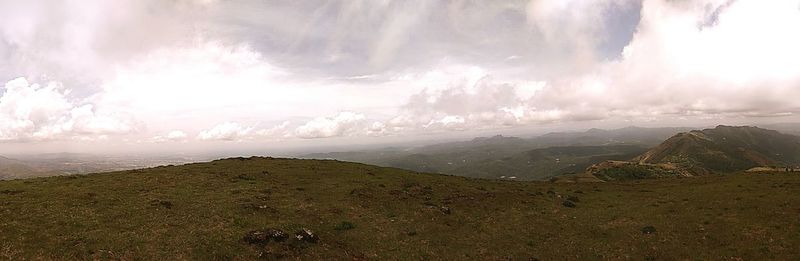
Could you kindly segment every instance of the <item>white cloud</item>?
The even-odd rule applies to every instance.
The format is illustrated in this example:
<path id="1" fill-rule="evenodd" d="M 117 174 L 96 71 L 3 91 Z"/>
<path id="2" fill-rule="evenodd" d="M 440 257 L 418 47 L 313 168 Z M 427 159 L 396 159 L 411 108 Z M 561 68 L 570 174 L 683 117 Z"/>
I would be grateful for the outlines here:
<path id="1" fill-rule="evenodd" d="M 367 129 L 366 134 L 370 136 L 381 136 L 386 135 L 388 131 L 386 127 L 386 124 L 382 122 L 376 121 L 371 124 Z"/>
<path id="2" fill-rule="evenodd" d="M 127 112 L 141 119 L 146 119 L 149 127 L 171 129 L 197 129 L 221 122 L 233 121 L 242 122 L 275 121 L 279 122 L 287 120 L 286 115 L 301 117 L 311 117 L 337 112 L 346 104 L 357 103 L 363 92 L 342 87 L 298 80 L 301 76 L 295 75 L 275 65 L 247 44 L 230 44 L 212 41 L 200 41 L 190 45 L 158 49 L 136 58 L 130 63 L 117 68 L 113 77 L 102 85 L 103 90 L 93 98 L 98 104 Z"/>
<path id="3" fill-rule="evenodd" d="M 431 131 L 452 130 L 462 130 L 522 125 L 534 122 L 553 121 L 552 117 L 541 117 L 533 101 L 537 94 L 547 86 L 547 82 L 526 80 L 514 81 L 506 81 L 495 79 L 487 69 L 473 65 L 448 64 L 437 67 L 428 72 L 404 76 L 398 80 L 427 86 L 411 96 L 395 116 L 383 123 L 382 133 L 392 133 L 425 130 Z"/>
<path id="4" fill-rule="evenodd" d="M 226 122 L 217 125 L 210 129 L 201 131 L 197 137 L 198 139 L 203 140 L 212 140 L 235 141 L 240 141 L 248 136 L 253 129 L 253 127 L 247 127 L 243 126 L 238 123 L 234 122 Z"/>
<path id="5" fill-rule="evenodd" d="M 186 140 L 188 136 L 185 132 L 178 130 L 173 130 L 164 135 L 160 135 L 153 137 L 152 141 L 156 143 L 171 142 L 186 142 Z"/>
<path id="6" fill-rule="evenodd" d="M 135 130 L 135 123 L 123 115 L 99 111 L 91 104 L 76 104 L 67 98 L 70 91 L 66 89 L 58 82 L 51 82 L 44 86 L 37 84 L 31 84 L 24 78 L 17 78 L 6 83 L 4 92 L 0 98 L 0 140 L 13 141 L 38 140 L 47 140 L 79 135 L 110 134 L 124 134 Z"/>
<path id="7" fill-rule="evenodd" d="M 779 117 L 800 114 L 800 33 L 800 12 L 797 1 L 713 0 L 681 1 L 655 0 L 611 0 L 457 1 L 419 5 L 403 1 L 345 1 L 319 5 L 288 5 L 268 1 L 244 5 L 237 1 L 101 1 L 53 3 L 35 0 L 22 3 L 0 2 L 0 58 L 0 77 L 28 76 L 9 81 L 0 100 L 0 140 L 11 141 L 66 139 L 77 140 L 116 140 L 121 134 L 140 135 L 131 139 L 192 142 L 190 135 L 200 140 L 273 141 L 277 139 L 375 136 L 512 127 L 559 122 L 606 120 L 655 121 L 671 118 L 720 120 L 735 117 Z M 597 48 L 610 40 L 626 41 L 634 34 L 622 53 L 605 54 Z M 615 18 L 629 18 L 628 29 L 638 23 L 635 32 L 613 33 Z M 281 123 L 266 128 L 260 122 Z M 641 12 L 619 11 L 641 7 Z"/>
<path id="8" fill-rule="evenodd" d="M 562 87 L 545 89 L 539 101 L 550 101 L 572 111 L 570 102 L 581 101 L 597 110 L 606 112 L 612 117 L 625 117 L 629 115 L 663 116 L 678 115 L 714 115 L 745 116 L 752 114 L 780 115 L 787 112 L 799 112 L 800 104 L 795 97 L 800 96 L 800 47 L 800 35 L 794 33 L 800 25 L 800 13 L 797 1 L 700 1 L 690 2 L 644 1 L 641 22 L 631 43 L 626 47 L 620 60 L 607 63 L 597 68 L 594 73 L 567 80 Z M 710 13 L 718 15 L 714 22 L 709 22 Z"/>
<path id="9" fill-rule="evenodd" d="M 361 134 L 363 131 L 363 124 L 365 121 L 365 115 L 352 112 L 342 112 L 334 117 L 318 117 L 296 128 L 294 132 L 297 137 L 306 139 L 335 137 L 348 135 L 356 133 Z"/>
<path id="10" fill-rule="evenodd" d="M 285 121 L 280 124 L 270 128 L 258 130 L 255 134 L 260 137 L 277 139 L 286 138 L 290 137 L 289 128 L 291 121 Z"/>
<path id="11" fill-rule="evenodd" d="M 177 130 L 173 130 L 168 133 L 166 137 L 171 140 L 181 140 L 186 138 L 187 136 L 187 134 L 185 132 Z"/>
<path id="12" fill-rule="evenodd" d="M 240 104 L 248 106 L 259 101 L 270 100 L 289 91 L 273 84 L 283 72 L 262 59 L 261 55 L 245 45 L 226 45 L 214 42 L 204 42 L 187 46 L 158 49 L 136 59 L 131 64 L 118 68 L 113 79 L 103 85 L 104 91 L 99 98 L 102 102 L 148 114 L 172 113 L 185 110 L 201 110 L 211 112 L 222 107 Z M 273 97 L 267 94 L 273 92 Z M 190 94 L 192 99 L 186 99 Z"/>
<path id="13" fill-rule="evenodd" d="M 439 119 L 435 119 L 430 122 L 423 127 L 428 128 L 441 128 L 451 130 L 463 130 L 467 129 L 465 125 L 466 121 L 462 116 L 447 115 Z"/>
<path id="14" fill-rule="evenodd" d="M 542 35 L 543 39 L 539 44 L 538 48 L 546 49 L 552 53 L 558 54 L 556 59 L 563 59 L 568 60 L 573 72 L 587 71 L 603 59 L 597 52 L 600 45 L 609 40 L 610 34 L 610 28 L 606 28 L 605 18 L 614 10 L 618 10 L 628 8 L 640 1 L 636 0 L 596 0 L 592 1 L 572 0 L 530 0 L 526 8 L 527 22 L 536 29 Z M 554 63 L 558 61 L 549 61 Z"/>
<path id="15" fill-rule="evenodd" d="M 667 118 L 717 119 L 729 117 L 780 116 L 795 115 L 800 111 L 800 61 L 800 35 L 793 32 L 800 27 L 800 12 L 797 1 L 711 1 L 681 2 L 652 0 L 643 2 L 641 24 L 619 60 L 595 63 L 586 73 L 551 79 L 546 83 L 537 79 L 507 80 L 494 78 L 494 70 L 473 66 L 448 65 L 422 74 L 405 76 L 402 81 L 427 83 L 431 86 L 412 96 L 396 117 L 386 122 L 386 130 L 407 131 L 422 128 L 430 130 L 457 130 L 542 123 L 609 119 L 643 121 Z M 542 32 L 558 39 L 580 42 L 599 31 L 593 23 L 601 13 L 585 9 L 594 5 L 623 4 L 627 1 L 608 1 L 602 3 L 575 1 L 533 1 L 528 11 L 533 25 L 555 30 Z M 708 23 L 710 12 L 718 16 L 713 23 Z M 556 30 L 556 25 L 567 25 L 564 30 Z M 589 34 L 578 37 L 566 37 L 562 34 L 572 35 Z M 587 16 L 578 15 L 589 11 Z"/>
<path id="16" fill-rule="evenodd" d="M 38 77 L 44 74 L 62 78 L 67 78 L 79 75 L 93 80 L 104 77 L 113 64 L 126 61 L 131 57 L 162 45 L 171 45 L 192 40 L 201 28 L 198 18 L 207 11 L 208 5 L 195 1 L 124 0 L 111 2 L 100 0 L 63 1 L 29 0 L 24 2 L 8 1 L 0 1 L 0 17 L 4 18 L 0 26 L 0 53 L 7 53 L 0 62 L 0 70 L 5 67 L 16 75 Z"/>

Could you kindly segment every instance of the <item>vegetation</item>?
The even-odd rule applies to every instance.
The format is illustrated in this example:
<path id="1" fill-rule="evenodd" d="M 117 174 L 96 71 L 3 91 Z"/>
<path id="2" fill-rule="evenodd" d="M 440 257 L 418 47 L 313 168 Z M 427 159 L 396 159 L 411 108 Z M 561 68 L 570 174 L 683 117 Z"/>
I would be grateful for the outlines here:
<path id="1" fill-rule="evenodd" d="M 236 158 L 203 163 L 98 174 L 0 181 L 0 259 L 249 259 L 286 257 L 290 259 L 402 259 L 540 259 L 544 260 L 629 259 L 775 259 L 790 260 L 800 258 L 800 221 L 796 218 L 800 210 L 800 175 L 793 173 L 756 173 L 622 182 L 586 183 L 510 182 L 425 174 L 348 162 L 259 158 Z"/>
<path id="2" fill-rule="evenodd" d="M 713 129 L 707 129 L 678 134 L 667 140 L 655 148 L 640 156 L 634 160 L 642 163 L 657 164 L 670 163 L 678 166 L 695 174 L 705 174 L 713 172 L 721 173 L 746 170 L 757 166 L 793 166 L 800 165 L 800 137 L 779 132 L 755 127 L 741 127 L 719 126 Z"/>
<path id="3" fill-rule="evenodd" d="M 348 230 L 353 229 L 356 227 L 352 222 L 348 221 L 342 221 L 333 228 L 336 230 Z"/>
<path id="4" fill-rule="evenodd" d="M 442 143 L 416 148 L 389 148 L 378 150 L 306 154 L 305 158 L 326 159 L 334 159 L 357 162 L 381 166 L 393 167 L 423 172 L 492 179 L 501 179 L 513 177 L 517 180 L 545 180 L 555 176 L 582 172 L 592 164 L 606 160 L 629 160 L 645 152 L 650 147 L 655 146 L 677 132 L 689 130 L 684 128 L 647 128 L 629 127 L 621 129 L 609 130 L 593 129 L 583 132 L 550 133 L 529 139 L 499 136 L 475 138 L 469 141 Z"/>
<path id="5" fill-rule="evenodd" d="M 603 169 L 593 174 L 603 180 L 609 181 L 618 180 L 626 180 L 647 179 L 652 178 L 675 177 L 676 174 L 658 166 L 637 164 L 625 164 Z"/>

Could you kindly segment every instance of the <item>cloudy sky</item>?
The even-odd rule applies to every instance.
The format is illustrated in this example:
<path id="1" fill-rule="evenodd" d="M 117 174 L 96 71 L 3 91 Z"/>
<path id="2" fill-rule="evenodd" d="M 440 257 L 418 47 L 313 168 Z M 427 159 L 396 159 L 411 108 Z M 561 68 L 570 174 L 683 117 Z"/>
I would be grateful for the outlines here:
<path id="1" fill-rule="evenodd" d="M 454 136 L 562 126 L 608 127 L 630 125 L 658 126 L 663 125 L 702 126 L 728 122 L 795 121 L 800 105 L 800 0 L 585 0 L 476 1 L 384 0 L 315 1 L 193 0 L 0 0 L 0 151 L 87 151 L 168 150 L 281 146 L 414 139 L 436 135 Z"/>

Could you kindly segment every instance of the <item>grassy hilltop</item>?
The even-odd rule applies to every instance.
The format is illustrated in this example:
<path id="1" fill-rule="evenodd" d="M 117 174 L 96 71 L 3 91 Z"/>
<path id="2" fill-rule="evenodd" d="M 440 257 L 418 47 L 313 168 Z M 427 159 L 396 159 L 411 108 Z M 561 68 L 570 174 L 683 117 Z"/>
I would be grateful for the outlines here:
<path id="1" fill-rule="evenodd" d="M 260 158 L 236 158 L 202 163 L 109 173 L 6 181 L 0 182 L 0 259 L 253 259 L 257 258 L 348 259 L 504 259 L 527 260 L 533 258 L 544 260 L 640 259 L 800 259 L 800 175 L 788 173 L 714 175 L 692 178 L 595 183 L 504 182 L 419 173 L 347 162 Z M 296 239 L 295 233 L 304 229 L 311 231 L 317 240 Z M 266 243 L 263 232 L 283 231 L 286 237 L 274 237 Z"/>

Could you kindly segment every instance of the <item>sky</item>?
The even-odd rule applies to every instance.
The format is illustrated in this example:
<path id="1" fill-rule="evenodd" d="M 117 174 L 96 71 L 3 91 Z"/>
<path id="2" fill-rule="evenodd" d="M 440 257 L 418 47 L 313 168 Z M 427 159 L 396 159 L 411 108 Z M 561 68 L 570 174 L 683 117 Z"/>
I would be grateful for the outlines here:
<path id="1" fill-rule="evenodd" d="M 724 123 L 796 122 L 800 107 L 800 0 L 555 0 L 503 1 L 359 0 L 337 1 L 175 0 L 0 0 L 0 152 L 133 152 L 226 150 L 279 148 L 337 144 L 371 144 L 459 137 L 489 133 L 531 133 L 535 130 L 563 130 L 592 127 L 607 128 L 627 126 L 711 126 Z"/>

